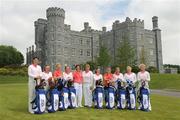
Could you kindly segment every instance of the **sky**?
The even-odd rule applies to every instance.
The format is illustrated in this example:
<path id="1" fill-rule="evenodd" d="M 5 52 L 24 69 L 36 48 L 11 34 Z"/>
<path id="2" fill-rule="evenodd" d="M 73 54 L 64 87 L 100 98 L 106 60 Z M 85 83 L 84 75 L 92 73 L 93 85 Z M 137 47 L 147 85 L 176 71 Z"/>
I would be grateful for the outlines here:
<path id="1" fill-rule="evenodd" d="M 165 64 L 180 64 L 180 0 L 0 0 L 0 44 L 7 45 L 12 45 L 18 49 L 25 56 L 26 52 L 26 48 L 34 44 L 35 33 L 34 28 L 34 21 L 40 18 L 46 18 L 46 9 L 49 7 L 59 7 L 65 9 L 65 23 L 71 25 L 71 29 L 79 31 L 83 29 L 83 23 L 88 22 L 93 29 L 101 30 L 102 26 L 106 26 L 109 31 L 112 27 L 112 23 L 116 20 L 118 20 L 121 22 L 125 21 L 126 16 L 132 19 L 136 18 L 144 20 L 145 24 L 145 29 L 152 29 L 152 16 L 158 16 L 159 20 L 159 27 L 162 31 L 162 40 L 163 62 Z"/>

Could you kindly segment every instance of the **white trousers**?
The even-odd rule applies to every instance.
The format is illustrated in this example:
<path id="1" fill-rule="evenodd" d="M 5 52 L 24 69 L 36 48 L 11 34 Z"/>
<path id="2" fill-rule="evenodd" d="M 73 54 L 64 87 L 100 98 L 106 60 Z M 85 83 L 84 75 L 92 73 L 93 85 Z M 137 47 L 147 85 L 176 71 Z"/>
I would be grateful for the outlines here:
<path id="1" fill-rule="evenodd" d="M 84 96 L 85 106 L 91 107 L 92 105 L 92 91 L 90 90 L 91 84 L 87 83 L 84 83 L 83 86 L 83 92 Z"/>
<path id="2" fill-rule="evenodd" d="M 82 84 L 76 83 L 74 83 L 74 86 L 76 90 L 76 95 L 77 103 L 77 107 L 81 107 L 82 105 Z"/>
<path id="3" fill-rule="evenodd" d="M 31 113 L 33 113 L 32 104 L 31 103 L 35 98 L 35 82 L 33 78 L 29 78 L 28 85 L 28 111 Z"/>

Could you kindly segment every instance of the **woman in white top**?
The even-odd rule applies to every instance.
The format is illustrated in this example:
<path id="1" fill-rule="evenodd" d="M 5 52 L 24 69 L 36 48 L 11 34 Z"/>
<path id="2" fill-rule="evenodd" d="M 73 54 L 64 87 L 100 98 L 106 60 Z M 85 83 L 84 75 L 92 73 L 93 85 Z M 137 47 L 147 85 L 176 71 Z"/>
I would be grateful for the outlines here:
<path id="1" fill-rule="evenodd" d="M 73 81 L 73 75 L 71 71 L 71 69 L 68 65 L 67 67 L 66 65 L 65 70 L 63 73 L 63 79 L 67 81 L 70 81 L 68 80 Z"/>
<path id="2" fill-rule="evenodd" d="M 149 87 L 148 83 L 150 80 L 150 76 L 149 72 L 145 70 L 146 68 L 145 64 L 140 64 L 139 67 L 140 68 L 140 72 L 138 72 L 137 77 L 138 83 L 139 81 L 138 88 L 142 87 L 141 86 L 142 82 L 145 82 L 146 87 L 150 88 Z"/>
<path id="3" fill-rule="evenodd" d="M 85 66 L 85 72 L 84 70 L 82 74 L 83 78 L 83 90 L 85 103 L 85 107 L 91 107 L 92 105 L 92 93 L 91 89 L 93 85 L 93 74 L 91 70 L 90 72 L 90 66 L 91 65 L 87 64 Z"/>
<path id="4" fill-rule="evenodd" d="M 150 80 L 150 75 L 148 71 L 146 71 L 146 65 L 145 64 L 141 64 L 139 65 L 140 71 L 139 73 L 138 71 L 137 77 L 138 83 L 139 81 L 138 87 L 138 91 L 141 86 L 143 81 L 144 83 L 145 81 L 145 85 L 149 90 L 149 86 L 148 83 Z M 152 110 L 150 100 L 149 98 L 149 110 L 151 111 Z M 139 107 L 140 109 L 141 105 L 141 103 Z"/>
<path id="5" fill-rule="evenodd" d="M 127 81 L 128 80 L 132 81 L 134 85 L 135 85 L 135 84 L 137 81 L 136 74 L 132 72 L 132 68 L 129 66 L 127 66 L 126 73 L 124 75 L 124 79 Z"/>
<path id="6" fill-rule="evenodd" d="M 118 67 L 117 66 L 113 75 L 113 81 L 115 82 L 115 86 L 117 89 L 117 82 L 116 82 L 118 79 L 122 82 L 126 82 L 124 79 L 124 77 L 122 73 L 120 73 L 120 68 Z"/>
<path id="7" fill-rule="evenodd" d="M 50 66 L 48 65 L 47 64 L 44 68 L 44 72 L 42 74 L 42 79 L 44 79 L 46 84 L 46 86 L 44 87 L 46 91 L 49 89 L 49 81 L 52 80 L 52 72 L 50 72 Z"/>
<path id="8" fill-rule="evenodd" d="M 40 79 L 42 74 L 42 70 L 40 66 L 38 65 L 39 63 L 39 59 L 36 57 L 34 57 L 32 61 L 32 63 L 33 64 L 29 65 L 28 70 L 28 74 L 29 78 L 28 83 L 28 108 L 29 112 L 33 114 L 34 112 L 32 108 L 32 106 L 31 102 L 34 100 L 35 96 L 35 91 L 36 81 L 33 79 L 37 78 L 35 79 Z"/>
<path id="9" fill-rule="evenodd" d="M 103 83 L 103 77 L 101 73 L 100 75 L 100 69 L 98 69 L 100 68 L 96 69 L 95 74 L 93 76 L 93 89 L 95 89 L 96 85 L 96 81 L 101 79 Z"/>

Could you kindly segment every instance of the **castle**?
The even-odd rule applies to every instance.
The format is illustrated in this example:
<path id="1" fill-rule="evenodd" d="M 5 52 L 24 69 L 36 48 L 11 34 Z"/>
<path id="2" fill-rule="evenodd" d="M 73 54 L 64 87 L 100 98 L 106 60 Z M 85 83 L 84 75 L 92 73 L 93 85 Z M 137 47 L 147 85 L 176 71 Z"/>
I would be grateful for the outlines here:
<path id="1" fill-rule="evenodd" d="M 66 65 L 71 65 L 77 64 L 84 63 L 88 61 L 94 61 L 97 56 L 98 56 L 100 45 L 106 46 L 110 55 L 111 55 L 112 59 L 111 63 L 113 64 L 117 54 L 117 50 L 122 41 L 124 36 L 127 35 L 130 44 L 135 50 L 135 55 L 137 60 L 137 64 L 141 63 L 140 62 L 141 54 L 143 49 L 146 54 L 147 60 L 147 65 L 156 67 L 160 71 L 158 72 L 163 72 L 162 53 L 161 35 L 161 31 L 158 27 L 158 17 L 154 16 L 152 19 L 153 25 L 153 30 L 148 30 L 144 28 L 144 21 L 136 18 L 133 20 L 127 17 L 125 21 L 121 22 L 117 20 L 112 24 L 112 30 L 106 32 L 106 27 L 102 27 L 102 30 L 95 30 L 91 28 L 88 22 L 84 22 L 84 29 L 80 31 L 71 30 L 71 26 L 64 23 L 65 16 L 65 12 L 63 9 L 55 7 L 51 7 L 47 9 L 46 14 L 47 19 L 40 18 L 34 22 L 35 28 L 35 40 L 36 50 L 34 46 L 27 48 L 27 52 L 26 55 L 27 59 L 26 63 L 30 64 L 33 56 L 39 57 L 41 61 L 41 65 L 50 64 L 53 70 L 56 63 L 61 63 L 62 66 Z"/>

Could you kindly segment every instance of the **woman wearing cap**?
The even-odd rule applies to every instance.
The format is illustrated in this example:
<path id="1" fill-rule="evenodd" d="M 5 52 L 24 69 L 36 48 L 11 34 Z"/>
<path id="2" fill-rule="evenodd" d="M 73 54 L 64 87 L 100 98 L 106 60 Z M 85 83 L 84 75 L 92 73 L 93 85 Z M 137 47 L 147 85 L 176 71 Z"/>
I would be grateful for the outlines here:
<path id="1" fill-rule="evenodd" d="M 34 79 L 40 79 L 42 74 L 42 70 L 40 66 L 38 65 L 39 63 L 39 59 L 36 57 L 34 57 L 32 61 L 32 63 L 33 64 L 29 65 L 28 70 L 28 74 L 29 78 L 28 83 L 28 92 L 29 90 L 28 95 L 28 106 L 29 112 L 33 114 L 34 112 L 32 108 L 32 106 L 31 102 L 34 100 L 35 96 L 35 86 L 36 84 Z"/>
<path id="2" fill-rule="evenodd" d="M 140 70 L 137 75 L 137 79 L 139 84 L 138 85 L 138 90 L 139 90 L 142 84 L 142 82 L 145 82 L 146 87 L 149 88 L 148 82 L 150 81 L 150 75 L 148 71 L 146 71 L 146 65 L 144 64 L 140 64 L 139 67 Z M 151 107 L 150 100 L 149 101 L 149 109 L 151 112 Z M 140 109 L 140 106 L 139 107 Z"/>
<path id="3" fill-rule="evenodd" d="M 83 107 L 82 104 L 82 83 L 83 81 L 82 72 L 80 68 L 80 65 L 76 65 L 75 68 L 76 69 L 73 73 L 73 76 L 74 86 L 76 90 L 77 105 L 77 107 Z"/>
<path id="4" fill-rule="evenodd" d="M 87 64 L 85 66 L 85 71 L 82 72 L 83 80 L 83 90 L 85 103 L 85 107 L 91 107 L 92 105 L 92 91 L 91 91 L 93 87 L 93 73 L 90 69 L 90 66 L 91 65 Z"/>

